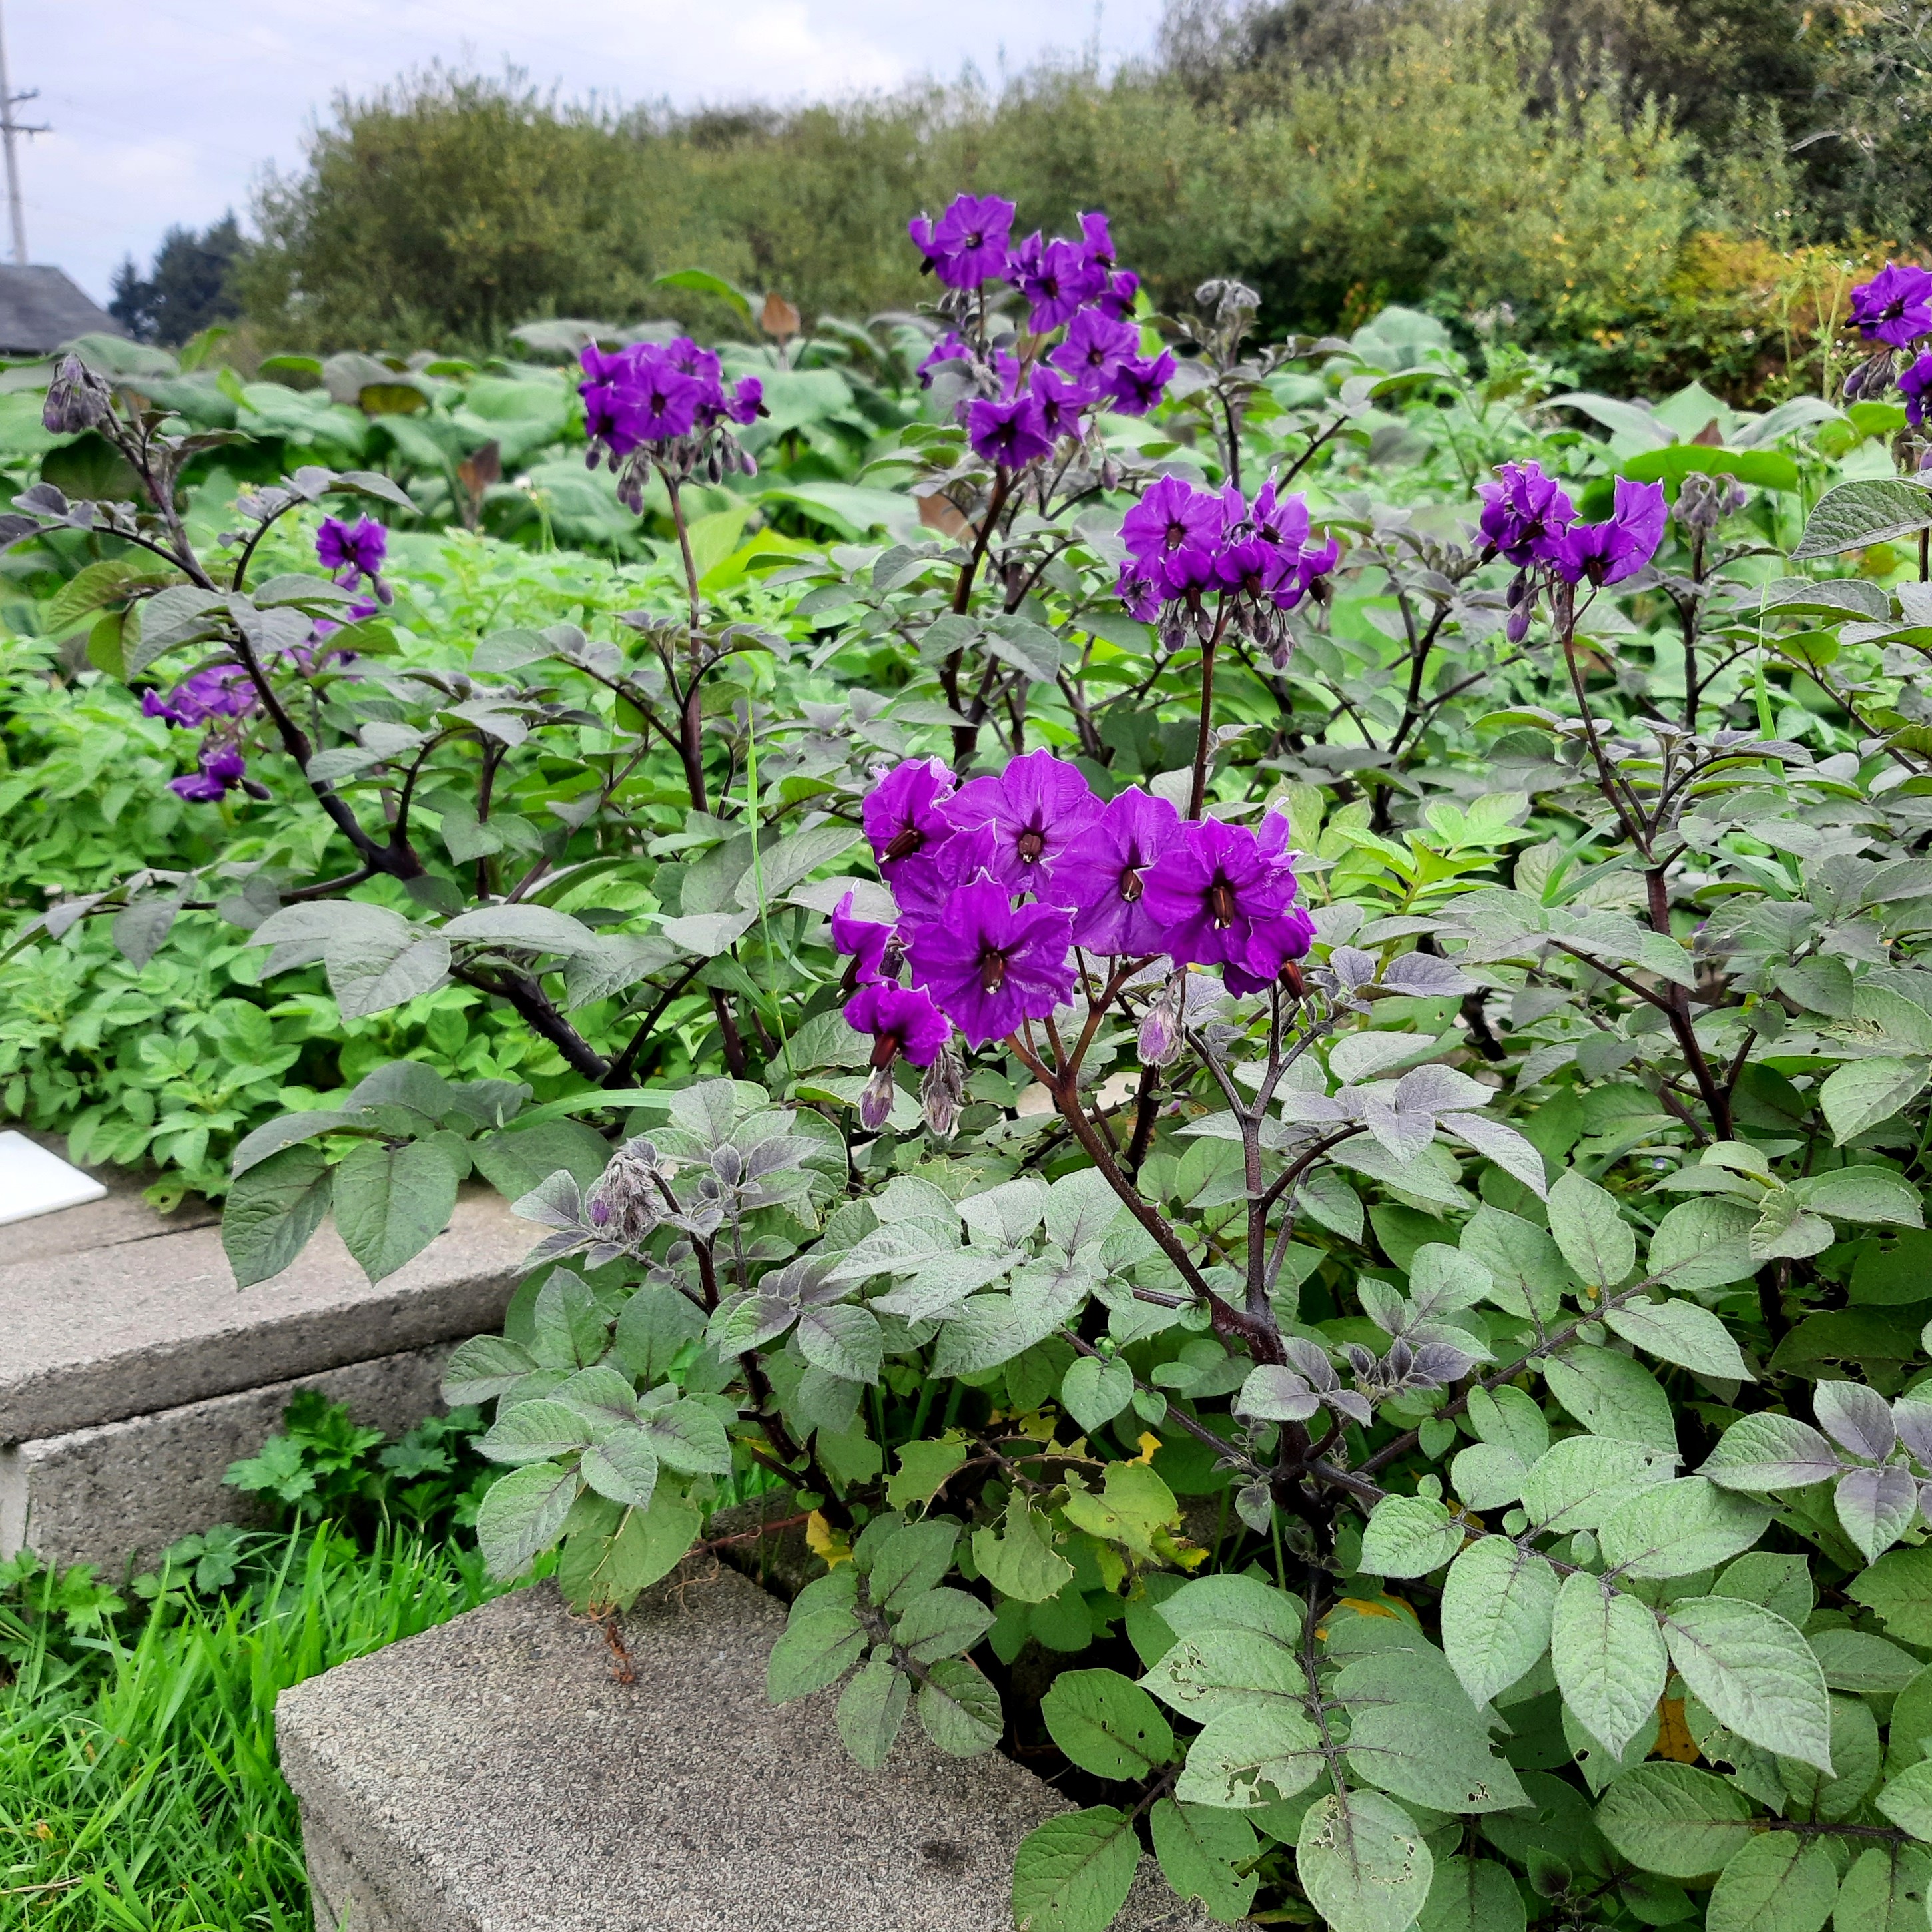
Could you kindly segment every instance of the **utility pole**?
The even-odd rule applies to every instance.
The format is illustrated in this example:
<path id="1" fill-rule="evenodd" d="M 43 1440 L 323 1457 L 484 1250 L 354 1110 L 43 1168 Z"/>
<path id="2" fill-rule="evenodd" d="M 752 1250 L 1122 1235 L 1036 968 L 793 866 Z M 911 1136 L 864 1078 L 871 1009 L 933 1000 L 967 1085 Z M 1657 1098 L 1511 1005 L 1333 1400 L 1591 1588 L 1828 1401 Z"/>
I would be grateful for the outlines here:
<path id="1" fill-rule="evenodd" d="M 38 88 L 16 94 L 10 92 L 5 63 L 4 24 L 0 24 L 0 142 L 3 142 L 11 232 L 13 260 L 16 265 L 26 266 L 29 260 L 26 232 L 16 147 L 16 136 L 49 130 L 46 124 L 28 124 L 16 122 L 14 111 L 18 105 L 38 97 Z"/>

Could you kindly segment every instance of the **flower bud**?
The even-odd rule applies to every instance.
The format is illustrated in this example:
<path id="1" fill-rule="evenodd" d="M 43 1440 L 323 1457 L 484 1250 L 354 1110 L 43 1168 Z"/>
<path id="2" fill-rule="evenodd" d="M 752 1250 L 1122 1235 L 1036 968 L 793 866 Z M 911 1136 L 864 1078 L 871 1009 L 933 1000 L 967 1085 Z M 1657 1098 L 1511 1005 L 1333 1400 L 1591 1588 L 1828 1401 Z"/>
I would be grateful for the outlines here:
<path id="1" fill-rule="evenodd" d="M 1181 1027 L 1181 1006 L 1184 989 L 1184 974 L 1178 972 L 1172 976 L 1148 1009 L 1142 1022 L 1138 1037 L 1138 1054 L 1144 1064 L 1156 1066 L 1165 1066 L 1174 1058 L 1180 1045 Z"/>
<path id="2" fill-rule="evenodd" d="M 934 1137 L 943 1140 L 951 1138 L 964 1096 L 963 1066 L 950 1042 L 943 1048 L 928 1068 L 922 1084 L 920 1099 L 927 1126 Z"/>
<path id="3" fill-rule="evenodd" d="M 877 1132 L 885 1126 L 890 1118 L 896 1095 L 896 1088 L 890 1064 L 877 1067 L 870 1076 L 860 1099 L 860 1116 L 862 1126 L 868 1131 Z"/>
<path id="4" fill-rule="evenodd" d="M 588 1203 L 588 1219 L 607 1242 L 620 1247 L 633 1247 L 647 1238 L 662 1219 L 663 1202 L 658 1189 L 656 1150 L 647 1139 L 628 1142 L 614 1155 L 591 1192 Z"/>
<path id="5" fill-rule="evenodd" d="M 44 426 L 50 434 L 75 434 L 94 428 L 110 414 L 111 395 L 105 383 L 88 370 L 76 355 L 65 357 L 48 390 L 44 410 Z"/>

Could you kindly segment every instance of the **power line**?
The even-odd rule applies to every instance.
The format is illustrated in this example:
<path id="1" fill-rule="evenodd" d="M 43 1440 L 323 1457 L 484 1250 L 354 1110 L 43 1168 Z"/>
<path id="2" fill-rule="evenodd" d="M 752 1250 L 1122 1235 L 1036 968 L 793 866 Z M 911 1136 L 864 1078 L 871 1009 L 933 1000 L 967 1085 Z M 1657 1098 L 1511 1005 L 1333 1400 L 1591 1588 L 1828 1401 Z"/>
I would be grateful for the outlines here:
<path id="1" fill-rule="evenodd" d="M 14 262 L 25 267 L 29 261 L 16 149 L 16 136 L 50 130 L 47 124 L 26 124 L 16 121 L 14 111 L 19 104 L 39 97 L 38 88 L 16 94 L 10 92 L 5 65 L 4 24 L 0 24 L 0 142 L 4 142 Z"/>

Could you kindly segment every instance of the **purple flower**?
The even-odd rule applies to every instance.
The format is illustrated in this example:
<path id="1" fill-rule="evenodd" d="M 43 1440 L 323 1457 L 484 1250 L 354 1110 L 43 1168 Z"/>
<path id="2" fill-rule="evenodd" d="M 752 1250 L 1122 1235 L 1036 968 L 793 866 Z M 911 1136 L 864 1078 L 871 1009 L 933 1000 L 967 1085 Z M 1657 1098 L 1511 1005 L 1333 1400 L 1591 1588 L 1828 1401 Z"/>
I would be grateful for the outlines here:
<path id="1" fill-rule="evenodd" d="M 946 802 L 946 815 L 963 832 L 984 824 L 992 827 L 997 843 L 990 873 L 1010 891 L 1040 893 L 1069 842 L 1093 822 L 1102 810 L 1084 776 L 1076 766 L 1043 748 L 1010 760 L 1000 774 L 973 779 Z"/>
<path id="2" fill-rule="evenodd" d="M 991 824 L 982 824 L 954 834 L 941 843 L 897 863 L 892 874 L 892 888 L 900 910 L 900 931 L 908 934 L 922 923 L 940 916 L 952 893 L 983 872 L 998 876 L 1000 852 L 998 834 Z"/>
<path id="3" fill-rule="evenodd" d="M 1649 562 L 1661 539 L 1668 510 L 1661 482 L 1641 484 L 1620 477 L 1616 482 L 1613 516 L 1601 524 L 1573 525 L 1561 540 L 1551 560 L 1558 574 L 1572 585 L 1586 580 L 1598 587 L 1612 584 L 1630 577 Z"/>
<path id="4" fill-rule="evenodd" d="M 350 590 L 364 578 L 380 594 L 380 572 L 386 556 L 387 532 L 383 525 L 364 514 L 352 526 L 334 517 L 325 518 L 316 537 L 316 552 L 319 561 Z"/>
<path id="5" fill-rule="evenodd" d="M 737 382 L 724 405 L 724 412 L 730 421 L 742 426 L 751 424 L 764 411 L 762 382 L 758 377 L 747 376 Z"/>
<path id="6" fill-rule="evenodd" d="M 154 688 L 142 693 L 142 707 L 144 716 L 164 718 L 171 728 L 198 728 L 218 717 L 242 717 L 252 711 L 258 701 L 256 692 L 244 668 L 237 664 L 214 666 L 195 673 L 176 686 L 165 699 Z"/>
<path id="7" fill-rule="evenodd" d="M 927 268 L 948 286 L 970 290 L 1005 272 L 1015 204 L 994 196 L 976 196 L 959 195 L 935 224 L 922 215 L 908 224 L 910 237 L 926 257 Z"/>
<path id="8" fill-rule="evenodd" d="M 1256 538 L 1298 552 L 1305 544 L 1310 530 L 1310 516 L 1305 496 L 1296 492 L 1279 496 L 1272 478 L 1263 485 L 1247 512 L 1247 519 Z"/>
<path id="9" fill-rule="evenodd" d="M 1026 1018 L 1044 1018 L 1072 997 L 1076 974 L 1070 956 L 1070 920 L 1065 910 L 1038 903 L 1015 908 L 1004 886 L 982 877 L 953 892 L 939 917 L 918 927 L 908 952 L 915 983 L 924 986 L 975 1048 L 1012 1034 Z"/>
<path id="10" fill-rule="evenodd" d="M 1197 488 L 1181 478 L 1170 476 L 1160 478 L 1124 518 L 1120 535 L 1131 555 L 1143 561 L 1156 560 L 1190 547 L 1214 548 L 1226 525 L 1227 510 L 1222 497 L 1216 492 Z"/>
<path id="11" fill-rule="evenodd" d="M 1152 623 L 1157 619 L 1163 598 L 1163 587 L 1157 566 L 1150 561 L 1132 559 L 1121 565 L 1114 587 L 1115 594 L 1136 620 L 1143 623 Z"/>
<path id="12" fill-rule="evenodd" d="M 1485 505 L 1480 519 L 1483 534 L 1498 554 L 1520 567 L 1535 562 L 1554 562 L 1564 534 L 1575 520 L 1574 506 L 1559 485 L 1534 461 L 1522 464 L 1504 464 L 1496 472 L 1502 481 L 1478 486 Z"/>
<path id="13" fill-rule="evenodd" d="M 1111 268 L 1116 257 L 1111 237 L 1108 218 L 1104 212 L 1080 213 L 1078 218 L 1082 232 L 1081 249 L 1088 260 L 1102 268 Z"/>
<path id="14" fill-rule="evenodd" d="M 1898 377 L 1898 387 L 1905 398 L 1908 422 L 1916 428 L 1924 421 L 1927 395 L 1932 389 L 1932 351 L 1926 351 Z"/>
<path id="15" fill-rule="evenodd" d="M 1145 902 L 1149 914 L 1161 929 L 1165 948 L 1178 965 L 1232 965 L 1251 972 L 1266 966 L 1272 934 L 1294 899 L 1297 881 L 1279 852 L 1280 838 L 1267 826 L 1273 849 L 1246 829 L 1210 819 L 1187 825 L 1182 836 L 1168 846 L 1145 875 Z"/>
<path id="16" fill-rule="evenodd" d="M 968 437 L 974 449 L 983 460 L 1014 470 L 1051 452 L 1055 439 L 1048 429 L 1040 402 L 1031 394 L 1024 392 L 1002 400 L 982 398 L 970 402 L 968 414 Z"/>
<path id="17" fill-rule="evenodd" d="M 899 865 L 945 842 L 956 829 L 940 807 L 955 792 L 956 777 L 939 759 L 933 759 L 904 761 L 885 776 L 867 796 L 862 805 L 862 825 L 882 873 L 891 881 Z"/>
<path id="18" fill-rule="evenodd" d="M 1275 583 L 1270 600 L 1277 609 L 1286 610 L 1298 603 L 1316 578 L 1332 572 L 1339 558 L 1339 543 L 1331 536 L 1318 550 L 1304 551 Z"/>
<path id="19" fill-rule="evenodd" d="M 1064 340 L 1051 352 L 1048 359 L 1058 368 L 1096 392 L 1108 389 L 1114 382 L 1115 371 L 1124 360 L 1134 356 L 1139 346 L 1139 332 L 1132 326 L 1110 319 L 1095 308 L 1083 310 L 1072 318 Z"/>
<path id="20" fill-rule="evenodd" d="M 887 984 L 863 986 L 843 1010 L 846 1020 L 855 1030 L 873 1034 L 875 1042 L 872 1062 L 874 1068 L 889 1066 L 895 1058 L 902 1057 L 916 1066 L 929 1065 L 949 1038 L 951 1028 L 926 992 Z"/>
<path id="21" fill-rule="evenodd" d="M 1128 416 L 1144 416 L 1161 401 L 1167 384 L 1175 374 L 1176 363 L 1172 354 L 1164 350 L 1155 358 L 1128 357 L 1115 367 L 1108 392 L 1117 411 Z"/>
<path id="22" fill-rule="evenodd" d="M 1125 322 L 1133 316 L 1142 278 L 1132 271 L 1118 271 L 1112 275 L 1104 292 L 1097 298 L 1094 307 L 1103 316 L 1118 322 Z"/>
<path id="23" fill-rule="evenodd" d="M 858 919 L 852 912 L 855 895 L 848 891 L 831 915 L 831 933 L 834 949 L 838 954 L 854 957 L 856 982 L 862 986 L 880 983 L 884 976 L 880 969 L 894 934 L 892 926 Z"/>
<path id="24" fill-rule="evenodd" d="M 243 755 L 235 746 L 212 739 L 205 741 L 198 755 L 199 772 L 170 780 L 169 788 L 186 801 L 197 802 L 218 802 L 228 791 L 242 784 L 246 768 Z"/>
<path id="25" fill-rule="evenodd" d="M 1031 392 L 1039 409 L 1041 423 L 1047 434 L 1054 440 L 1079 434 L 1081 416 L 1094 400 L 1082 385 L 1066 377 L 1048 366 L 1036 366 L 1030 380 Z"/>
<path id="26" fill-rule="evenodd" d="M 970 346 L 957 332 L 950 332 L 940 336 L 916 369 L 922 387 L 931 387 L 931 372 L 951 363 L 970 364 L 974 353 Z"/>
<path id="27" fill-rule="evenodd" d="M 1030 304 L 1029 328 L 1036 334 L 1042 334 L 1066 323 L 1084 303 L 1101 292 L 1107 281 L 1105 269 L 1082 248 L 1063 238 L 1043 242 L 1037 230 L 1016 248 L 1006 272 Z"/>
<path id="28" fill-rule="evenodd" d="M 1239 964 L 1231 960 L 1223 966 L 1223 979 L 1228 991 L 1238 996 L 1259 992 L 1278 979 L 1284 964 L 1306 956 L 1313 940 L 1316 929 L 1311 916 L 1304 908 L 1291 905 L 1276 920 L 1260 928 L 1251 939 L 1244 961 Z"/>
<path id="29" fill-rule="evenodd" d="M 1053 896 L 1072 908 L 1073 942 L 1102 954 L 1152 954 L 1164 949 L 1163 931 L 1146 905 L 1144 873 L 1180 832 L 1181 822 L 1173 804 L 1136 787 L 1116 794 L 1094 822 L 1067 843 L 1053 872 Z"/>
<path id="30" fill-rule="evenodd" d="M 1850 320 L 1870 339 L 1901 349 L 1932 332 L 1932 274 L 1918 266 L 1889 262 L 1871 280 L 1852 290 Z"/>

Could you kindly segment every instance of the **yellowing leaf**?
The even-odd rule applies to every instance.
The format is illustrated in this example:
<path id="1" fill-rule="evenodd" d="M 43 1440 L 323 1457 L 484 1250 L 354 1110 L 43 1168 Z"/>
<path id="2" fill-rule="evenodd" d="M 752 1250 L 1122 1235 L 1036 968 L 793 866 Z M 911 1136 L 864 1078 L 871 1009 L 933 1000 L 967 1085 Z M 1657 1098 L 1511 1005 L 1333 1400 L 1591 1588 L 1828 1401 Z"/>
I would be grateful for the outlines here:
<path id="1" fill-rule="evenodd" d="M 1150 1432 L 1144 1432 L 1137 1440 L 1142 1454 L 1134 1460 L 1150 1466 L 1154 1456 L 1162 1446 L 1161 1441 Z"/>
<path id="2" fill-rule="evenodd" d="M 1666 1696 L 1659 1702 L 1659 1730 L 1652 1756 L 1688 1764 L 1696 1761 L 1700 1755 L 1697 1744 L 1688 1730 L 1683 1699 Z"/>
<path id="3" fill-rule="evenodd" d="M 807 1546 L 832 1568 L 852 1559 L 852 1553 L 844 1533 L 834 1530 L 820 1512 L 814 1510 L 808 1516 L 806 1528 Z"/>

